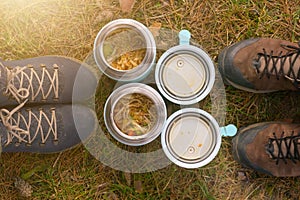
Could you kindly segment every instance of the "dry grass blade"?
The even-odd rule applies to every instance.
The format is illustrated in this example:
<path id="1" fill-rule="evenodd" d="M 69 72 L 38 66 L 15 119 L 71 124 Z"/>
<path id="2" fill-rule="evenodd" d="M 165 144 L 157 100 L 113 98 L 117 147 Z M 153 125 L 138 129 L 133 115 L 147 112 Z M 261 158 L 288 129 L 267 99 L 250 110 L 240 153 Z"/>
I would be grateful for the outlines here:
<path id="1" fill-rule="evenodd" d="M 280 38 L 295 42 L 300 41 L 300 9 L 299 0 L 265 0 L 261 1 L 243 0 L 220 0 L 216 1 L 206 0 L 199 1 L 189 0 L 143 0 L 137 1 L 90 0 L 0 0 L 0 58 L 13 60 L 52 54 L 70 56 L 84 61 L 92 52 L 94 40 L 98 32 L 105 24 L 114 19 L 121 18 L 133 18 L 148 26 L 153 25 L 154 32 L 166 29 L 178 31 L 182 29 L 188 29 L 192 34 L 192 38 L 208 52 L 215 61 L 219 53 L 224 47 L 241 40 L 253 37 L 265 37 Z M 218 199 L 298 199 L 300 180 L 296 178 L 284 178 L 280 179 L 266 176 L 244 168 L 234 161 L 231 152 L 231 140 L 227 138 L 222 138 L 222 146 L 217 157 L 208 165 L 202 168 L 193 170 L 187 170 L 171 165 L 153 172 L 125 176 L 121 173 L 104 165 L 96 159 L 82 146 L 60 154 L 46 155 L 22 153 L 1 154 L 0 166 L 0 199 L 18 199 L 19 197 L 14 187 L 14 177 L 20 177 L 38 166 L 49 166 L 42 170 L 34 171 L 26 181 L 32 188 L 31 199 L 38 199 Z M 299 119 L 300 113 L 300 101 L 299 94 L 287 92 L 282 92 L 270 94 L 252 94 L 238 90 L 232 87 L 226 87 L 226 123 L 233 123 L 240 127 L 258 122 L 294 118 Z M 97 91 L 96 98 L 98 107 L 96 109 L 99 119 L 103 114 L 103 105 L 109 94 L 106 88 L 112 89 L 113 82 L 108 80 L 100 86 L 102 90 Z M 203 101 L 203 108 L 211 107 L 209 101 Z M 120 3 L 127 3 L 126 7 L 120 8 Z M 128 152 L 135 149 L 128 148 Z"/>

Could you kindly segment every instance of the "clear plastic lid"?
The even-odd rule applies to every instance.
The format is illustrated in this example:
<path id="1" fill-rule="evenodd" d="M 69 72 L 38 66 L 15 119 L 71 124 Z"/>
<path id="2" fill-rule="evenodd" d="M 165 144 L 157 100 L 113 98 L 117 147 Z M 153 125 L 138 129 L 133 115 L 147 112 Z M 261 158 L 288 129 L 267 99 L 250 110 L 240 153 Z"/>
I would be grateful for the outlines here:
<path id="1" fill-rule="evenodd" d="M 174 103 L 181 105 L 189 105 L 197 103 L 206 97 L 212 89 L 215 79 L 215 68 L 211 59 L 207 53 L 200 48 L 189 44 L 190 35 L 187 30 L 182 30 L 179 34 L 180 41 L 178 45 L 167 50 L 158 60 L 155 71 L 155 81 L 159 90 L 165 98 Z"/>
<path id="2" fill-rule="evenodd" d="M 212 161 L 217 154 L 219 150 L 221 144 L 221 140 L 220 129 L 218 124 L 214 118 L 208 113 L 200 109 L 192 108 L 184 108 L 172 114 L 168 119 L 162 133 L 161 140 L 163 149 L 167 157 L 174 163 L 182 167 L 187 168 L 196 168 L 201 167 L 207 164 Z"/>
<path id="3" fill-rule="evenodd" d="M 167 61 L 162 71 L 162 81 L 167 90 L 171 92 L 172 94 L 181 98 L 191 97 L 198 94 L 203 87 L 205 83 L 206 77 L 206 73 L 205 68 L 202 62 L 195 56 L 190 54 L 185 53 L 183 54 L 177 54 L 168 60 Z"/>

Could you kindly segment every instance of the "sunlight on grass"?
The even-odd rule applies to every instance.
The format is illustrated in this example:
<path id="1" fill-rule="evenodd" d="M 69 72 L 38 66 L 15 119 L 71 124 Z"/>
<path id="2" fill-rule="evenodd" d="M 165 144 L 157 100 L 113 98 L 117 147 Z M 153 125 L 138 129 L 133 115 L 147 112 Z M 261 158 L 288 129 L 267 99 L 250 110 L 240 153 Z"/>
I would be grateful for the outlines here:
<path id="1" fill-rule="evenodd" d="M 131 18 L 136 19 L 149 27 L 154 23 L 161 23 L 163 28 L 175 30 L 186 28 L 192 33 L 192 38 L 208 52 L 215 61 L 220 51 L 227 46 L 238 41 L 252 37 L 265 37 L 280 38 L 296 42 L 300 39 L 300 6 L 298 0 L 282 1 L 223 0 L 215 1 L 206 0 L 200 1 L 182 1 L 166 0 L 158 1 L 142 0 L 136 3 L 131 13 L 122 13 L 117 0 L 0 0 L 0 59 L 12 60 L 52 54 L 73 57 L 83 61 L 92 53 L 94 40 L 99 30 L 109 21 L 119 18 Z M 195 199 L 299 199 L 299 194 L 298 190 L 300 181 L 295 178 L 286 178 L 280 179 L 262 175 L 243 167 L 234 161 L 231 152 L 231 138 L 223 138 L 220 151 L 216 158 L 208 165 L 200 169 L 188 170 L 172 165 L 153 172 L 139 174 L 129 174 L 111 169 L 98 161 L 82 146 L 57 154 L 45 155 L 21 153 L 7 154 L 1 154 L 0 165 L 0 199 L 20 199 L 13 184 L 15 176 L 23 178 L 33 187 L 32 199 Z M 264 121 L 296 118 L 300 116 L 300 95 L 288 92 L 281 92 L 270 94 L 252 94 L 227 86 L 226 91 L 227 104 L 226 113 L 226 123 L 236 124 L 239 128 L 251 124 Z M 105 87 L 113 87 L 109 81 L 98 90 L 96 101 L 97 105 L 97 115 L 101 117 L 105 100 L 104 96 L 109 96 Z M 206 100 L 202 102 L 204 108 L 210 110 L 212 104 Z M 159 146 L 158 141 L 151 148 Z M 137 150 L 130 147 L 131 151 Z"/>

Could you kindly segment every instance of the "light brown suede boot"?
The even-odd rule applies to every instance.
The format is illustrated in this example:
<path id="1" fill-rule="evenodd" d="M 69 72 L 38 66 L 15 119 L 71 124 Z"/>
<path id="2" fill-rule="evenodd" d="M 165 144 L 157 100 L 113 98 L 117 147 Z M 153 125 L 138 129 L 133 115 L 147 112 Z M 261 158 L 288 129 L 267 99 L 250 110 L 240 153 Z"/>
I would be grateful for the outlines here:
<path id="1" fill-rule="evenodd" d="M 251 125 L 240 130 L 233 140 L 233 154 L 235 159 L 242 165 L 253 169 L 259 172 L 279 177 L 300 176 L 300 124 L 296 124 L 281 122 L 268 122 L 266 123 L 260 123 Z"/>
<path id="2" fill-rule="evenodd" d="M 284 90 L 300 90 L 300 43 L 298 44 L 282 40 L 265 38 L 255 38 L 241 41 L 224 49 L 219 56 L 218 59 L 219 70 L 222 75 L 224 82 L 237 88 L 251 92 L 262 93 Z"/>

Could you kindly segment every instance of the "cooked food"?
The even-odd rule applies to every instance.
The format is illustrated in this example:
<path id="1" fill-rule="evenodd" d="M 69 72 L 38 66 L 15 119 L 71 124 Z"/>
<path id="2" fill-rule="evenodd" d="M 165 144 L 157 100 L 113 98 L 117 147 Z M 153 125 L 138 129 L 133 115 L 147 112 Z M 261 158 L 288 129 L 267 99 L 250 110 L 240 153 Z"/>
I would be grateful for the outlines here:
<path id="1" fill-rule="evenodd" d="M 103 46 L 103 50 L 105 58 L 110 65 L 114 68 L 118 70 L 129 70 L 134 68 L 141 64 L 146 54 L 146 43 L 144 37 L 140 33 L 135 30 L 132 30 L 128 28 L 121 28 L 113 31 L 110 34 L 105 40 Z"/>
<path id="2" fill-rule="evenodd" d="M 113 111 L 113 118 L 116 125 L 122 132 L 130 136 L 136 136 L 145 134 L 151 130 L 157 119 L 157 112 L 154 103 L 150 98 L 145 95 L 137 93 L 131 93 L 133 94 L 128 94 L 124 96 L 117 102 Z"/>
<path id="3" fill-rule="evenodd" d="M 146 51 L 145 49 L 139 49 L 141 50 L 136 50 L 127 52 L 123 54 L 114 60 L 112 61 L 111 66 L 118 70 L 128 70 L 132 69 L 136 67 L 143 61 Z"/>

